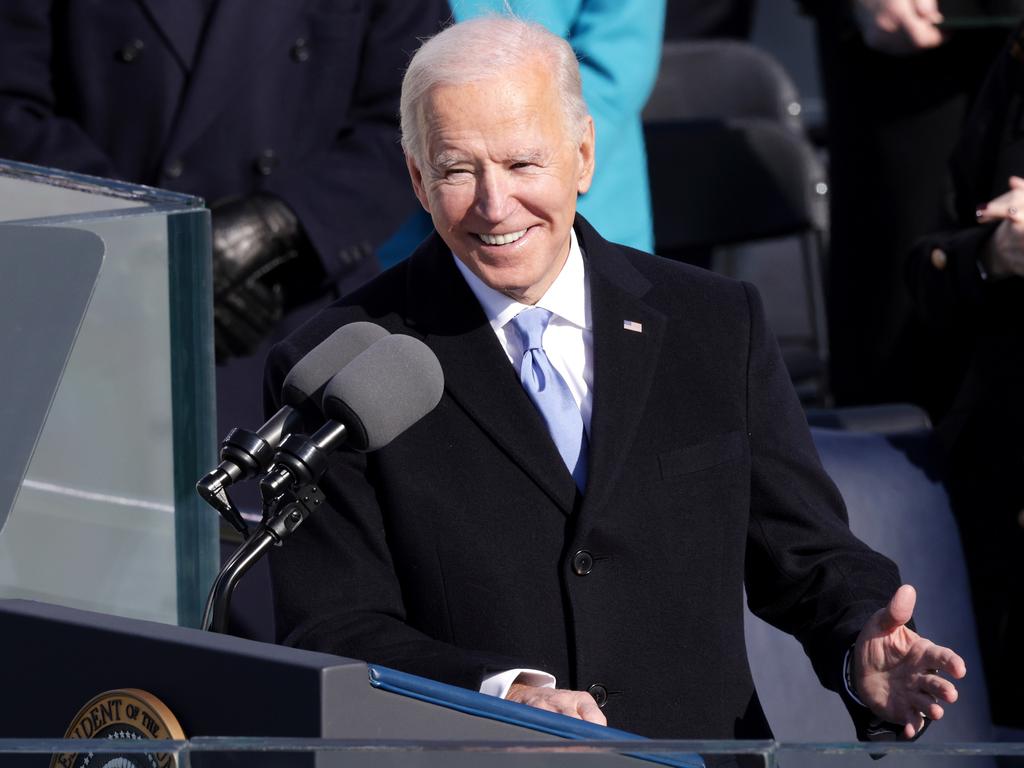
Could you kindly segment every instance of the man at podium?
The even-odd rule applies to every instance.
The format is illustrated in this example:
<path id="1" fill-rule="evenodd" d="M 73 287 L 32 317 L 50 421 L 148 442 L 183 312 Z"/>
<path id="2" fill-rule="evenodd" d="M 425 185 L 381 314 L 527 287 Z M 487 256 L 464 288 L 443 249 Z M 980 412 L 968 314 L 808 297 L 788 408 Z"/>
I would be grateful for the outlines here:
<path id="1" fill-rule="evenodd" d="M 743 587 L 756 614 L 798 637 L 824 685 L 842 696 L 862 738 L 913 737 L 957 695 L 951 679 L 966 674 L 960 656 L 921 637 L 908 625 L 916 598 L 891 563 L 851 535 L 840 495 L 819 464 L 805 421 L 753 287 L 608 242 L 574 210 L 593 177 L 595 138 L 572 49 L 541 27 L 512 18 L 490 17 L 454 25 L 421 46 L 405 75 L 401 100 L 403 144 L 414 191 L 437 229 L 409 259 L 321 314 L 274 350 L 267 367 L 271 406 L 276 409 L 283 376 L 304 354 L 343 324 L 367 320 L 425 341 L 442 363 L 446 388 L 438 408 L 386 447 L 374 453 L 338 452 L 321 484 L 331 505 L 312 517 L 271 559 L 280 642 L 353 657 L 654 737 L 717 739 L 769 737 L 747 663 L 743 632 Z"/>

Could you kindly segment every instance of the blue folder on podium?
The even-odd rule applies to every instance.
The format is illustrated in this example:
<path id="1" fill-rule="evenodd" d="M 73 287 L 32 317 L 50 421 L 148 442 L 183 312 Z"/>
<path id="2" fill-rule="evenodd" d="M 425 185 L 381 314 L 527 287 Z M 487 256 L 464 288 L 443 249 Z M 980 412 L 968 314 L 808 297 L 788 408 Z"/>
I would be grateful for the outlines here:
<path id="1" fill-rule="evenodd" d="M 0 657 L 8 660 L 0 674 L 0 689 L 18 694 L 0 697 L 0 717 L 5 737 L 32 739 L 60 738 L 83 705 L 102 692 L 127 688 L 142 689 L 159 698 L 177 718 L 187 738 L 226 736 L 447 741 L 541 741 L 545 740 L 636 741 L 637 748 L 616 758 L 635 764 L 639 760 L 688 768 L 704 766 L 697 754 L 643 754 L 644 738 L 359 661 L 184 628 L 22 600 L 1 600 L 0 605 Z"/>

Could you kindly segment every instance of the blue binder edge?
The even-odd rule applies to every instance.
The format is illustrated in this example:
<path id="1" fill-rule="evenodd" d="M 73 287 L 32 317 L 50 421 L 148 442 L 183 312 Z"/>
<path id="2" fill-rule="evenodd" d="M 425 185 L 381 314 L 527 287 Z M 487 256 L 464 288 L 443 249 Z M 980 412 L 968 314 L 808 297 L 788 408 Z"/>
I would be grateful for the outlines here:
<path id="1" fill-rule="evenodd" d="M 628 732 L 605 727 L 534 708 L 381 666 L 368 665 L 369 681 L 373 687 L 472 715 L 527 728 L 567 739 L 602 741 L 647 741 L 644 737 Z M 633 757 L 676 768 L 704 768 L 704 762 L 700 755 L 692 753 L 653 754 L 629 753 Z"/>

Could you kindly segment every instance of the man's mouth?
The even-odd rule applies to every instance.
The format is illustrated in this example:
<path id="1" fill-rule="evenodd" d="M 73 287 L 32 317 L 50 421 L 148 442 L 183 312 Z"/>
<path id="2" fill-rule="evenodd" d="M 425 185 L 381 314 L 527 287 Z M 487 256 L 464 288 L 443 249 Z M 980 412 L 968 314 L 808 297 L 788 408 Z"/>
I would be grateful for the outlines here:
<path id="1" fill-rule="evenodd" d="M 483 242 L 488 245 L 494 246 L 499 245 L 505 245 L 513 243 L 520 239 L 527 233 L 528 229 L 519 230 L 519 231 L 502 234 L 493 234 L 475 233 L 478 238 Z"/>

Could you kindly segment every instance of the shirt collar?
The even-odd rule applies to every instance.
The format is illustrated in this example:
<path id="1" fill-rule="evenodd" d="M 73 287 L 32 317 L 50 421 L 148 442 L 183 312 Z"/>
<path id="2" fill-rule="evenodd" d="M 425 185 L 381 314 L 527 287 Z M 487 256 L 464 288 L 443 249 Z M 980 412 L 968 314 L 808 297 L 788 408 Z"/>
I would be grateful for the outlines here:
<path id="1" fill-rule="evenodd" d="M 548 310 L 564 320 L 583 329 L 589 329 L 590 325 L 587 310 L 587 286 L 584 259 L 574 230 L 570 228 L 570 248 L 566 262 L 553 283 L 536 305 Z M 480 304 L 493 329 L 497 331 L 528 306 L 518 302 L 486 285 L 452 253 L 455 264 Z"/>

